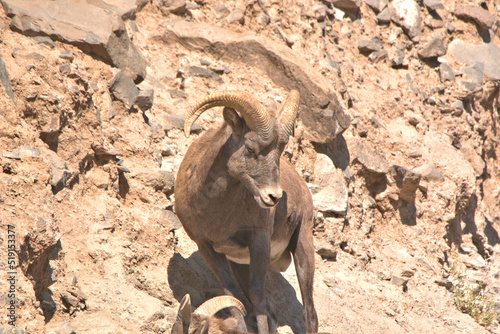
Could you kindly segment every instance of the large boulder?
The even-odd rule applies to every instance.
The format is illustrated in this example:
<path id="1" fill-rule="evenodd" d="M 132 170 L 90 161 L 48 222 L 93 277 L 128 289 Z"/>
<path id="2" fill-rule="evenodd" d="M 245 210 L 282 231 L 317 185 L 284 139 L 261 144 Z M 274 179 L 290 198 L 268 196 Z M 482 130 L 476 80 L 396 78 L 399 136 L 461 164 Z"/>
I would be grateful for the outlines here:
<path id="1" fill-rule="evenodd" d="M 448 53 L 457 60 L 470 66 L 480 63 L 484 64 L 483 72 L 486 76 L 494 80 L 500 80 L 500 48 L 496 45 L 492 43 L 479 45 L 470 44 L 458 39 L 454 39 L 448 46 Z"/>
<path id="2" fill-rule="evenodd" d="M 95 55 L 125 71 L 137 82 L 142 81 L 146 74 L 146 64 L 144 59 L 129 37 L 124 23 L 120 16 L 112 11 L 105 9 L 106 5 L 98 1 L 72 0 L 60 0 L 56 1 L 44 0 L 35 1 L 27 0 L 0 0 L 8 16 L 12 17 L 11 28 L 26 35 L 33 36 L 50 36 L 52 39 L 77 46 L 85 52 Z"/>
<path id="3" fill-rule="evenodd" d="M 313 69 L 305 59 L 286 46 L 275 42 L 263 37 L 248 33 L 238 33 L 204 23 L 197 23 L 178 20 L 170 23 L 161 39 L 169 45 L 175 44 L 180 45 L 189 51 L 206 52 L 211 54 L 220 59 L 229 59 L 247 64 L 262 70 L 276 85 L 281 86 L 288 90 L 295 89 L 299 91 L 301 108 L 299 116 L 305 127 L 305 134 L 307 138 L 315 142 L 324 143 L 332 141 L 349 126 L 350 120 L 341 107 L 332 84 L 319 73 Z"/>

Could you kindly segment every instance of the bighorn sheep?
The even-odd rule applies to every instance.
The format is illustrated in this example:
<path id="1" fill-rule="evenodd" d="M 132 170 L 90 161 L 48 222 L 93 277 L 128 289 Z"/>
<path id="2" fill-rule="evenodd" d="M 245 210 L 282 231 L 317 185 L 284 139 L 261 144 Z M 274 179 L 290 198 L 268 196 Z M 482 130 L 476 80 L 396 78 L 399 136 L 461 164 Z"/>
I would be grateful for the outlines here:
<path id="1" fill-rule="evenodd" d="M 271 115 L 261 103 L 246 93 L 237 91 L 225 91 L 212 94 L 195 105 L 185 121 L 185 134 L 189 135 L 192 124 L 205 110 L 222 105 L 224 121 L 218 128 L 210 129 L 191 144 L 180 166 L 175 183 L 175 210 L 186 232 L 197 244 L 202 257 L 220 282 L 226 294 L 234 296 L 242 300 L 240 291 L 232 278 L 232 272 L 241 289 L 252 304 L 259 334 L 273 333 L 276 329 L 276 319 L 267 302 L 265 288 L 265 277 L 268 269 L 283 271 L 290 265 L 293 256 L 302 297 L 305 325 L 307 333 L 317 333 L 318 321 L 313 301 L 314 249 L 312 233 L 313 215 L 312 197 L 306 184 L 287 160 L 280 157 L 293 131 L 299 105 L 299 93 L 293 89 L 281 105 L 277 115 Z M 243 319 L 239 315 L 240 331 L 247 331 Z"/>
<path id="2" fill-rule="evenodd" d="M 191 333 L 196 334 L 244 334 L 235 329 L 234 319 L 230 318 L 223 321 L 214 317 L 217 312 L 228 307 L 235 307 L 242 315 L 246 315 L 246 311 L 242 303 L 232 296 L 221 296 L 213 298 L 205 302 L 193 313 L 191 309 L 191 304 L 190 295 L 186 294 L 183 298 L 180 304 L 176 320 L 172 327 L 171 334 L 187 334 Z"/>

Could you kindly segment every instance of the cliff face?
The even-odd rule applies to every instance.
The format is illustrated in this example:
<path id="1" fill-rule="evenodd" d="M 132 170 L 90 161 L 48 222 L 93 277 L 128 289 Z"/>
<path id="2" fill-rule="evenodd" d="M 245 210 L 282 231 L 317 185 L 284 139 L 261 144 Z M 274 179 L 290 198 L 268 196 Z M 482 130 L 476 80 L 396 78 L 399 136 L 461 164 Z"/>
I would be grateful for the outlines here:
<path id="1" fill-rule="evenodd" d="M 0 287 L 0 328 L 17 333 L 169 333 L 180 299 L 188 292 L 195 306 L 223 292 L 173 213 L 175 175 L 188 146 L 201 132 L 223 121 L 219 110 L 208 111 L 193 127 L 192 136 L 186 139 L 182 131 L 185 114 L 196 101 L 215 90 L 237 89 L 248 92 L 274 110 L 292 88 L 301 94 L 300 114 L 293 137 L 284 153 L 308 183 L 315 203 L 316 286 L 315 293 L 321 332 L 376 333 L 498 333 L 500 256 L 500 171 L 499 154 L 500 66 L 499 7 L 495 1 L 347 1 L 175 1 L 45 0 L 36 2 L 3 0 L 0 15 L 0 254 L 3 268 Z M 267 281 L 270 300 L 279 321 L 279 333 L 303 333 L 302 311 L 293 266 L 284 275 L 271 273 Z"/>

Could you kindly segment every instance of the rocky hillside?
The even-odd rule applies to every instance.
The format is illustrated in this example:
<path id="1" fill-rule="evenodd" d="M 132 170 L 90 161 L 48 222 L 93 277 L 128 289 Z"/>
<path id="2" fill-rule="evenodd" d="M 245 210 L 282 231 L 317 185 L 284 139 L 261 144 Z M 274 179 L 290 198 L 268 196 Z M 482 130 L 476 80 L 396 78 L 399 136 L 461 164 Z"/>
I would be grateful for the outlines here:
<path id="1" fill-rule="evenodd" d="M 175 175 L 188 146 L 201 132 L 221 122 L 220 110 L 209 111 L 196 123 L 188 139 L 182 131 L 185 114 L 198 99 L 215 90 L 236 89 L 248 92 L 274 110 L 292 88 L 301 94 L 300 114 L 294 136 L 284 153 L 308 183 L 315 202 L 316 281 L 315 294 L 321 333 L 500 333 L 500 28 L 500 5 L 497 0 L 284 0 L 217 1 L 203 0 L 0 0 L 0 257 L 2 265 L 0 291 L 0 333 L 169 333 L 180 299 L 189 292 L 195 306 L 222 292 L 173 212 Z M 300 296 L 293 267 L 283 274 L 270 273 L 267 284 L 270 298 L 279 320 L 279 333 L 304 333 Z"/>

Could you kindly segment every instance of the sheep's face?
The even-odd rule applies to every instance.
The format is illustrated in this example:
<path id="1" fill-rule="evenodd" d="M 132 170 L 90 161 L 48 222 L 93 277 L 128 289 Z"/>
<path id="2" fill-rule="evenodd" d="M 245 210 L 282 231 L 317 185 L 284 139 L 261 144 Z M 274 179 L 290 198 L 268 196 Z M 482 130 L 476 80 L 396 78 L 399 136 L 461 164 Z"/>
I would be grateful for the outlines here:
<path id="1" fill-rule="evenodd" d="M 252 194 L 258 205 L 264 208 L 274 207 L 282 196 L 282 190 L 280 184 L 280 156 L 286 144 L 279 136 L 279 128 L 276 123 L 274 134 L 269 140 L 265 141 L 255 132 L 251 130 L 245 125 L 244 120 L 235 113 L 231 115 L 232 118 L 228 120 L 227 107 L 224 113 L 226 121 L 233 129 L 233 145 L 232 153 L 228 162 L 228 171 L 231 177 L 235 178 L 241 181 Z"/>

